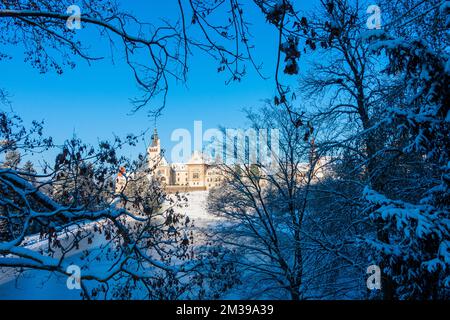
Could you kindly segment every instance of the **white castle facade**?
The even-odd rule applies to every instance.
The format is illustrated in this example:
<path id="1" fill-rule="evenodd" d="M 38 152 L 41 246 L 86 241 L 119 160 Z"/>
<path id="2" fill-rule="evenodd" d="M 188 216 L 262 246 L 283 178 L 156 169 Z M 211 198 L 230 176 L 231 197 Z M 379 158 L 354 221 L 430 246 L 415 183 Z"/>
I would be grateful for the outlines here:
<path id="1" fill-rule="evenodd" d="M 194 191 L 209 190 L 213 188 L 219 187 L 224 184 L 226 177 L 219 164 L 210 160 L 199 151 L 194 151 L 189 161 L 185 163 L 169 163 L 163 153 L 160 140 L 156 128 L 151 139 L 151 143 L 147 150 L 147 168 L 150 169 L 149 178 L 158 180 L 167 191 L 177 191 L 190 190 Z M 324 157 L 319 159 L 313 180 L 322 179 L 326 174 L 327 170 L 325 164 L 330 160 Z M 127 175 L 124 168 L 121 168 L 116 181 L 116 192 L 120 192 L 125 188 L 127 180 Z M 309 171 L 309 163 L 297 163 L 297 177 L 300 181 Z M 266 184 L 266 179 L 262 179 L 262 185 Z M 275 167 L 274 172 L 277 172 Z"/>
<path id="2" fill-rule="evenodd" d="M 215 165 L 210 161 L 199 151 L 194 151 L 189 161 L 185 163 L 174 163 L 170 164 L 166 159 L 162 153 L 160 140 L 156 129 L 155 129 L 150 146 L 147 151 L 149 169 L 150 167 L 152 169 L 154 177 L 163 184 L 167 186 L 174 186 L 195 188 L 208 190 L 212 188 L 220 186 L 223 182 L 224 178 L 217 165 Z"/>

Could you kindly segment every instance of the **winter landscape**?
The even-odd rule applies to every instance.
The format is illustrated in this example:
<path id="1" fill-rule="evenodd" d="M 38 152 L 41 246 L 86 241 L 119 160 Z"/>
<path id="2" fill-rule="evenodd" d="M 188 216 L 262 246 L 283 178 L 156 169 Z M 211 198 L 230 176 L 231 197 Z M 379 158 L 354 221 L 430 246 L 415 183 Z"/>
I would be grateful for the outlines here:
<path id="1" fill-rule="evenodd" d="M 420 300 L 450 300 L 450 45 L 450 3 L 444 0 L 359 1 L 355 0 L 179 0 L 162 1 L 84 0 L 0 0 L 0 300 L 255 300 Z"/>

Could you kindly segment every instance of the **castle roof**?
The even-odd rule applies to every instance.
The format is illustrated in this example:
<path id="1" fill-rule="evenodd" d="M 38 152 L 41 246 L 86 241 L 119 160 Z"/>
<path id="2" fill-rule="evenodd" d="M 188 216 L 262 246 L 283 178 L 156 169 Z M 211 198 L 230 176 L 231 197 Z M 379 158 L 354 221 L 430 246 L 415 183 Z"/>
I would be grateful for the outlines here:
<path id="1" fill-rule="evenodd" d="M 162 156 L 159 162 L 159 166 L 167 166 L 169 165 L 168 162 L 164 156 Z"/>
<path id="2" fill-rule="evenodd" d="M 191 157 L 191 159 L 186 163 L 189 164 L 207 164 L 209 161 L 209 159 L 202 153 L 198 151 L 194 151 L 194 152 Z"/>
<path id="3" fill-rule="evenodd" d="M 187 168 L 186 164 L 182 163 L 173 163 L 172 165 L 171 163 L 171 168 L 176 171 L 183 171 L 187 170 Z"/>

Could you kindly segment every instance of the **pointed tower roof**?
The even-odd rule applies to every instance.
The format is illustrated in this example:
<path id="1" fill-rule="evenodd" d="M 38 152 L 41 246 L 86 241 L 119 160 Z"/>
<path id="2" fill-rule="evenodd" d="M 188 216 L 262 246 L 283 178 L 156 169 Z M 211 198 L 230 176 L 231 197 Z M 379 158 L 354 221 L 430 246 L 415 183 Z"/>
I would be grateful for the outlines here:
<path id="1" fill-rule="evenodd" d="M 211 161 L 208 156 L 203 153 L 199 151 L 194 151 L 190 159 L 187 163 L 188 164 L 207 164 L 211 162 Z"/>

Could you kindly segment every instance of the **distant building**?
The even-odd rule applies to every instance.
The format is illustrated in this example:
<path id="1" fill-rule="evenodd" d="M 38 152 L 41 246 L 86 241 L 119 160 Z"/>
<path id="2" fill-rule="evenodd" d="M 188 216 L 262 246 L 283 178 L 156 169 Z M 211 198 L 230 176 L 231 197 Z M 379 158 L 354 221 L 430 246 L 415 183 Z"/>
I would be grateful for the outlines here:
<path id="1" fill-rule="evenodd" d="M 190 159 L 187 163 L 175 163 L 169 164 L 162 152 L 159 136 L 156 129 L 155 129 L 150 146 L 147 151 L 148 157 L 148 164 L 153 176 L 159 181 L 167 186 L 177 186 L 191 188 L 203 188 L 207 190 L 219 186 L 223 183 L 224 179 L 218 166 L 213 163 L 203 154 L 199 151 L 194 151 Z"/>
<path id="2" fill-rule="evenodd" d="M 125 167 L 120 167 L 118 175 L 116 179 L 115 189 L 116 193 L 121 193 L 125 190 L 127 181 L 126 176 L 126 171 Z"/>
<path id="3" fill-rule="evenodd" d="M 162 151 L 160 139 L 157 130 L 155 129 L 151 139 L 151 143 L 147 150 L 147 164 L 150 172 L 149 177 L 158 181 L 168 190 L 209 190 L 213 188 L 219 187 L 224 183 L 226 174 L 222 170 L 219 164 L 212 161 L 199 151 L 194 151 L 187 163 L 169 163 L 165 157 Z M 116 192 L 122 192 L 126 186 L 127 176 L 125 168 L 121 167 L 116 182 Z M 320 158 L 314 174 L 314 179 L 320 179 L 324 177 L 326 170 L 324 165 L 326 158 Z M 297 179 L 302 180 L 309 170 L 309 163 L 299 163 L 297 166 Z M 261 172 L 261 185 L 266 185 L 268 181 L 266 174 Z M 273 171 L 275 177 L 280 173 L 276 168 L 275 163 Z M 253 170 L 260 172 L 258 165 L 252 165 Z M 132 172 L 129 177 L 133 176 Z"/>

